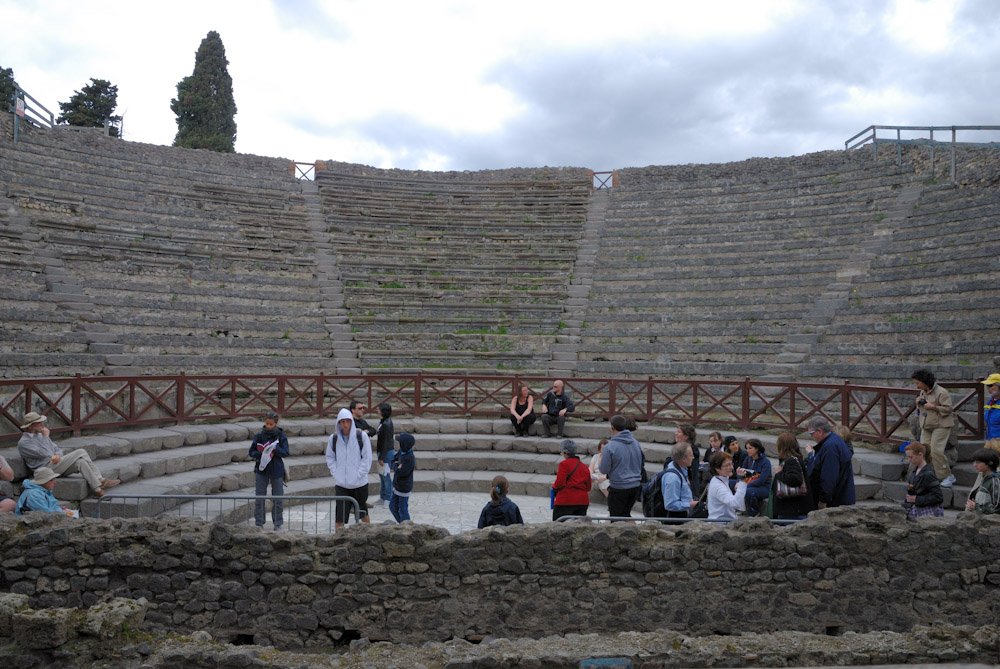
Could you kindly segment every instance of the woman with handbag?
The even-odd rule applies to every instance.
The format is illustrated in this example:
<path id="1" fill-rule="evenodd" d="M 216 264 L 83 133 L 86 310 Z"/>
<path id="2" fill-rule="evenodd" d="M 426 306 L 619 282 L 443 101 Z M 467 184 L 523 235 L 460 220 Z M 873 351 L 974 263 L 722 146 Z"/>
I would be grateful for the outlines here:
<path id="1" fill-rule="evenodd" d="M 778 436 L 777 445 L 780 466 L 775 470 L 773 485 L 773 517 L 777 519 L 804 519 L 812 509 L 812 500 L 807 484 L 805 463 L 796 437 L 789 431 Z"/>
<path id="2" fill-rule="evenodd" d="M 592 477 L 588 466 L 583 466 L 577 454 L 577 445 L 571 440 L 567 439 L 562 442 L 561 451 L 563 458 L 559 465 L 555 481 L 552 487 L 554 493 L 552 511 L 552 520 L 556 521 L 563 516 L 586 516 L 589 505 L 589 494 L 592 487 Z"/>

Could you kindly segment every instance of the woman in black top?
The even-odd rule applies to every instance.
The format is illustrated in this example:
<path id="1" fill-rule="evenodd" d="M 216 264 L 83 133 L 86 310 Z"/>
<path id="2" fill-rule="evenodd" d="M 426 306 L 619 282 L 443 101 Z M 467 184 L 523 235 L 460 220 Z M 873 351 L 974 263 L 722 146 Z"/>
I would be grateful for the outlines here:
<path id="1" fill-rule="evenodd" d="M 394 430 L 391 418 L 392 408 L 388 403 L 381 403 L 379 407 L 381 419 L 376 432 L 377 437 L 376 446 L 378 465 L 378 472 L 380 479 L 380 497 L 378 504 L 383 506 L 392 499 L 392 481 L 389 471 L 394 452 Z"/>

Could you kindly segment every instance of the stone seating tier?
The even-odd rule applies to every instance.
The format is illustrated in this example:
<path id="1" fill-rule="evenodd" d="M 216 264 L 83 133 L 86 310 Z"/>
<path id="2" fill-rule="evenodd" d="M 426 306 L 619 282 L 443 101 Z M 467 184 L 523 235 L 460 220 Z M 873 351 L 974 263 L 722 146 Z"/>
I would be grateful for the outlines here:
<path id="1" fill-rule="evenodd" d="M 107 168 L 116 171 L 127 164 L 142 165 L 134 171 L 152 178 L 158 178 L 165 183 L 214 181 L 218 183 L 251 184 L 262 180 L 271 183 L 273 189 L 284 183 L 290 191 L 298 190 L 287 159 L 265 157 L 246 154 L 232 154 L 123 141 L 104 136 L 102 130 L 82 132 L 61 127 L 50 129 L 32 129 L 23 134 L 16 149 L 21 155 L 36 153 L 58 160 L 69 160 L 91 172 Z M 4 142 L 4 148 L 12 150 L 14 144 Z"/>
<path id="2" fill-rule="evenodd" d="M 516 319 L 505 318 L 499 319 L 494 313 L 452 315 L 448 314 L 435 314 L 424 316 L 413 314 L 401 314 L 397 316 L 387 316 L 372 310 L 359 314 L 355 313 L 351 318 L 351 323 L 360 330 L 355 333 L 357 341 L 362 341 L 368 336 L 379 338 L 386 335 L 415 336 L 421 333 L 437 333 L 455 336 L 462 336 L 466 334 L 501 334 L 501 329 L 507 336 L 530 335 L 546 335 L 559 328 L 550 317 L 541 318 L 527 317 L 520 313 Z"/>

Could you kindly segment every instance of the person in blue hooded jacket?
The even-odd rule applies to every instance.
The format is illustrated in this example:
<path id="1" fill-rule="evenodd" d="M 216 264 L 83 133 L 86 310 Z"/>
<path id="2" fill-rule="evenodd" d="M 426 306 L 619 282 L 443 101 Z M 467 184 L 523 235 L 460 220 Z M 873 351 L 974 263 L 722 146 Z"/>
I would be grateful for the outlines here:
<path id="1" fill-rule="evenodd" d="M 36 511 L 73 515 L 69 511 L 63 508 L 56 499 L 52 491 L 59 475 L 49 467 L 41 467 L 35 470 L 33 479 L 24 481 L 22 485 L 23 489 L 15 508 L 14 512 L 16 516 L 21 516 L 25 513 Z"/>
<path id="2" fill-rule="evenodd" d="M 255 435 L 249 449 L 249 456 L 255 460 L 255 494 L 259 496 L 266 495 L 269 484 L 271 488 L 271 495 L 278 497 L 283 496 L 284 477 L 286 470 L 282 458 L 289 456 L 289 445 L 282 428 L 278 427 L 279 415 L 274 412 L 266 412 L 263 429 Z M 272 509 L 272 521 L 275 532 L 281 530 L 283 525 L 283 500 L 274 499 Z M 255 523 L 259 528 L 265 525 L 265 500 L 257 499 L 254 507 Z M 266 451 L 268 455 L 268 460 L 262 469 L 261 463 Z"/>
<path id="3" fill-rule="evenodd" d="M 397 522 L 401 522 L 411 519 L 408 508 L 409 498 L 413 489 L 415 462 L 413 451 L 415 444 L 415 439 L 411 434 L 402 433 L 394 437 L 400 447 L 391 465 L 394 476 L 392 487 L 392 496 L 389 507 L 390 511 Z"/>

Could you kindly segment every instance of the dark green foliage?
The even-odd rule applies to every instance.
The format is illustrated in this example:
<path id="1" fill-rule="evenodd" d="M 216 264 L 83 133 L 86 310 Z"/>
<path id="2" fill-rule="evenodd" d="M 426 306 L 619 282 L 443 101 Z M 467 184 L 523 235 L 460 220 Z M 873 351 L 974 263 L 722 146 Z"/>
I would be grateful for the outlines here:
<path id="1" fill-rule="evenodd" d="M 218 33 L 212 30 L 202 42 L 196 54 L 193 74 L 185 78 L 177 84 L 177 98 L 171 101 L 171 110 L 176 114 L 178 129 L 173 146 L 191 148 L 200 148 L 223 152 L 234 152 L 236 135 L 236 107 L 233 95 L 232 80 L 228 72 L 224 46 Z"/>
<path id="2" fill-rule="evenodd" d="M 81 127 L 104 127 L 105 121 L 110 122 L 110 135 L 119 136 L 119 125 L 123 117 L 112 115 L 117 105 L 117 97 L 118 89 L 105 80 L 91 78 L 91 83 L 85 86 L 80 91 L 75 91 L 69 102 L 59 103 L 62 113 L 57 119 L 57 123 Z"/>
<path id="3" fill-rule="evenodd" d="M 13 69 L 0 67 L 0 111 L 7 112 L 11 107 L 13 103 L 14 85 Z"/>

